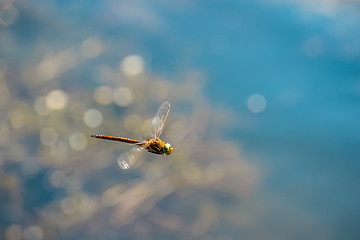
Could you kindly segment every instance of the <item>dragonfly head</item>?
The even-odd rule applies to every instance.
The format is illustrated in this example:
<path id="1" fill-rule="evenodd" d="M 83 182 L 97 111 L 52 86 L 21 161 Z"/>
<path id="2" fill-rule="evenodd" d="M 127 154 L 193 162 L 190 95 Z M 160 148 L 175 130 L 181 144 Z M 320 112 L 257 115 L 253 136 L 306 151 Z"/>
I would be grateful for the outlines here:
<path id="1" fill-rule="evenodd" d="M 170 155 L 172 153 L 173 149 L 173 147 L 169 144 L 171 143 L 166 143 L 163 147 L 163 153 L 167 154 L 165 155 Z"/>

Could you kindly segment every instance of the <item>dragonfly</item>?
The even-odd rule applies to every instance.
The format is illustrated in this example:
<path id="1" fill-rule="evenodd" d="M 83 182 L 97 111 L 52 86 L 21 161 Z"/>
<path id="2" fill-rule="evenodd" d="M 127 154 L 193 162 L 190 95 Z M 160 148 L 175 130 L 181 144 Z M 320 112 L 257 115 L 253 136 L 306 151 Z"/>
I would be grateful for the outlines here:
<path id="1" fill-rule="evenodd" d="M 173 152 L 173 148 L 170 143 L 165 143 L 159 138 L 161 134 L 164 127 L 165 121 L 170 110 L 170 103 L 166 101 L 161 105 L 151 123 L 150 135 L 148 139 L 142 140 L 136 140 L 128 138 L 106 135 L 91 135 L 91 137 L 108 140 L 114 141 L 118 141 L 135 145 L 134 147 L 124 152 L 117 158 L 117 162 L 119 166 L 123 169 L 129 169 L 135 162 L 141 152 L 145 149 L 152 153 L 157 154 L 164 155 L 162 154 L 169 155 Z"/>

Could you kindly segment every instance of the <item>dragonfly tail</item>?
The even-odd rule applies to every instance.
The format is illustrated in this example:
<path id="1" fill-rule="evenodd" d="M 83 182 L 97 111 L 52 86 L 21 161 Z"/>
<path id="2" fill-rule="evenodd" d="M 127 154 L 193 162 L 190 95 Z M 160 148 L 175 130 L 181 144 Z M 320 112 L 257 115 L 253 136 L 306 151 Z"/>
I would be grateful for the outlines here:
<path id="1" fill-rule="evenodd" d="M 137 140 L 121 137 L 112 136 L 106 135 L 91 135 L 91 137 L 102 139 L 108 140 L 117 141 L 133 144 L 141 144 L 144 142 L 142 141 Z"/>

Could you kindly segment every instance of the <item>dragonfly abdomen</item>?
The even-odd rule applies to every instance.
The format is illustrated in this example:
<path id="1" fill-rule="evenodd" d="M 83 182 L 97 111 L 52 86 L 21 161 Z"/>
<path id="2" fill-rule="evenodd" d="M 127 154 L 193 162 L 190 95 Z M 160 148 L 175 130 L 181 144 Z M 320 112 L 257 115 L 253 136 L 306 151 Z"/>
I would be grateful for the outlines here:
<path id="1" fill-rule="evenodd" d="M 124 143 L 136 144 L 144 142 L 142 141 L 136 140 L 123 137 L 112 136 L 106 135 L 91 135 L 91 137 L 103 139 L 115 141 L 126 142 Z"/>

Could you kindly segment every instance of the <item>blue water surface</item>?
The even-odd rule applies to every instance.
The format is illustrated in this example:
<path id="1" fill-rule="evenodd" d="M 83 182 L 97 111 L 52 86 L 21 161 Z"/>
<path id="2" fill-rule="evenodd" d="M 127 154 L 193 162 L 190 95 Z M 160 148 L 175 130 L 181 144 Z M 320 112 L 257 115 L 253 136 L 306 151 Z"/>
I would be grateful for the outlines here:
<path id="1" fill-rule="evenodd" d="M 162 1 L 49 1 L 40 0 L 32 2 L 40 9 L 46 9 L 44 16 L 40 11 L 34 14 L 31 4 L 22 1 L 18 3 L 23 11 L 16 24 L 11 30 L 16 39 L 25 39 L 17 56 L 3 51 L 9 62 L 32 55 L 37 62 L 43 57 L 34 50 L 37 33 L 52 44 L 52 49 L 60 49 L 68 44 L 81 43 L 86 35 L 110 40 L 112 52 L 93 60 L 89 64 L 105 64 L 116 67 L 121 58 L 130 54 L 139 54 L 146 60 L 147 68 L 152 74 L 179 82 L 184 72 L 202 71 L 205 77 L 203 93 L 212 105 L 230 112 L 233 118 L 222 133 L 224 138 L 235 141 L 245 158 L 255 164 L 261 173 L 261 180 L 248 201 L 253 204 L 244 204 L 244 212 L 251 212 L 260 205 L 263 214 L 253 216 L 250 228 L 229 231 L 229 237 L 238 236 L 249 239 L 360 239 L 360 207 L 360 191 L 358 185 L 360 181 L 360 34 L 360 9 L 358 3 L 321 3 L 310 5 L 295 1 L 290 2 L 272 1 L 176 1 L 169 3 Z M 69 79 L 64 77 L 64 89 L 72 88 L 72 78 L 80 79 L 81 84 L 90 84 L 91 73 L 86 64 L 71 71 Z M 254 94 L 260 94 L 266 99 L 266 108 L 255 114 L 248 105 L 248 98 Z M 46 24 L 37 24 L 45 16 L 52 16 L 54 28 L 48 29 Z M 35 178 L 27 184 L 36 184 L 39 179 Z"/>

